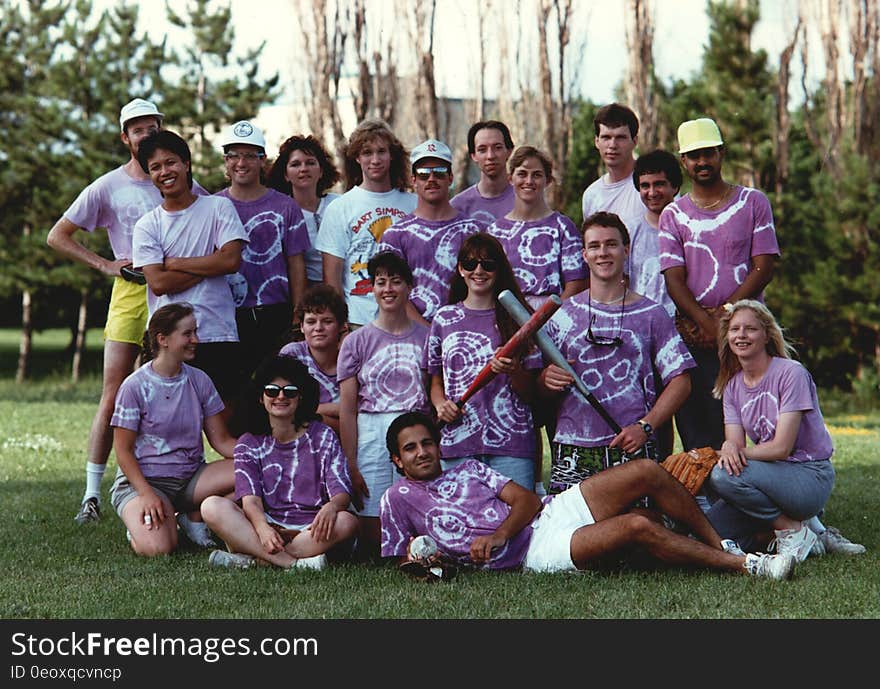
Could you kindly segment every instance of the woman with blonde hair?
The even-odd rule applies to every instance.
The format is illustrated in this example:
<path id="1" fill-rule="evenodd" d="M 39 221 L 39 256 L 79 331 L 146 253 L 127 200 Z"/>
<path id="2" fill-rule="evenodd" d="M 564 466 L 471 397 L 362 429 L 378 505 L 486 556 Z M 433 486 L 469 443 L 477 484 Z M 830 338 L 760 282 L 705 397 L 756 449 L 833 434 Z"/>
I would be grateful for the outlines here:
<path id="1" fill-rule="evenodd" d="M 771 312 L 763 303 L 753 300 L 742 300 L 726 305 L 719 329 L 720 370 L 713 394 L 723 400 L 725 439 L 710 478 L 711 488 L 721 497 L 706 514 L 722 538 L 735 540 L 748 551 L 761 546 L 763 533 L 773 530 L 775 539 L 769 545 L 802 561 L 812 552 L 864 552 L 864 548 L 845 539 L 836 529 L 824 527 L 816 517 L 823 509 L 834 485 L 835 473 L 830 461 L 834 447 L 820 411 L 815 385 L 808 371 L 791 357 L 794 351 Z"/>

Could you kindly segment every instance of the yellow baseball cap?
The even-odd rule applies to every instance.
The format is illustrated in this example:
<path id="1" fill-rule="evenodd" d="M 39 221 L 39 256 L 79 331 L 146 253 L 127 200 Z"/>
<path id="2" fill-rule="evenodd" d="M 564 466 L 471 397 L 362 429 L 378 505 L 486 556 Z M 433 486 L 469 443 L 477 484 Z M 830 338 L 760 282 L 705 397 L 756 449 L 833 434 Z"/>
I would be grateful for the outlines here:
<path id="1" fill-rule="evenodd" d="M 700 118 L 684 122 L 679 126 L 677 134 L 679 146 L 679 154 L 684 154 L 690 151 L 724 145 L 720 131 L 715 121 L 709 118 Z"/>

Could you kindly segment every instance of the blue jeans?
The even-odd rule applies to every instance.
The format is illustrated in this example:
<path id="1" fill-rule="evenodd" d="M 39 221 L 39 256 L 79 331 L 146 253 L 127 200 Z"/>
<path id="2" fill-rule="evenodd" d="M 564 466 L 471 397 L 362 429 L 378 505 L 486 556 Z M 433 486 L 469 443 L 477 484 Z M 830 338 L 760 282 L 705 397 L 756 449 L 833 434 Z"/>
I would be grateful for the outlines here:
<path id="1" fill-rule="evenodd" d="M 450 469 L 469 459 L 474 459 L 488 466 L 494 470 L 506 476 L 529 491 L 534 491 L 535 486 L 534 469 L 534 458 L 528 458 L 499 455 L 478 454 L 464 457 L 440 460 L 443 470 Z"/>
<path id="2" fill-rule="evenodd" d="M 735 540 L 747 551 L 757 532 L 770 530 L 775 519 L 782 514 L 796 520 L 806 520 L 820 513 L 831 494 L 835 479 L 835 472 L 830 460 L 806 462 L 777 461 L 773 462 L 751 460 L 739 476 L 728 475 L 726 470 L 716 465 L 709 477 L 710 486 L 720 498 L 705 514 L 721 537 Z"/>

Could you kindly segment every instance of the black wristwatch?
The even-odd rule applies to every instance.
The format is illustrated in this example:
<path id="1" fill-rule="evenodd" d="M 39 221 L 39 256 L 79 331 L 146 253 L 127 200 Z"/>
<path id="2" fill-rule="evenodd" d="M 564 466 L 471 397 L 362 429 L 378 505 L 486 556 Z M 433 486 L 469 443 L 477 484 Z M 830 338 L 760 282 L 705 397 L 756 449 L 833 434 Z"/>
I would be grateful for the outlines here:
<path id="1" fill-rule="evenodd" d="M 649 437 L 653 434 L 653 428 L 650 423 L 644 420 L 640 420 L 636 423 L 641 427 L 645 434 Z"/>

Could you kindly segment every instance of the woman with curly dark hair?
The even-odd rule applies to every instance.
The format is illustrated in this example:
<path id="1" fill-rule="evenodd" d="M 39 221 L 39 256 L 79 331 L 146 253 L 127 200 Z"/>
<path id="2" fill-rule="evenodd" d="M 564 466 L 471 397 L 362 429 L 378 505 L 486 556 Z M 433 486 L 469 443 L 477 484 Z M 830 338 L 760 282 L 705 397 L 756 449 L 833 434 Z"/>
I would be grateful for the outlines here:
<path id="1" fill-rule="evenodd" d="M 288 138 L 282 145 L 268 175 L 267 186 L 293 197 L 302 210 L 305 219 L 312 248 L 306 252 L 306 269 L 309 286 L 323 282 L 322 255 L 314 248 L 324 213 L 328 205 L 340 195 L 328 191 L 340 180 L 340 174 L 333 161 L 332 155 L 326 150 L 320 140 L 313 136 L 297 134 Z"/>

